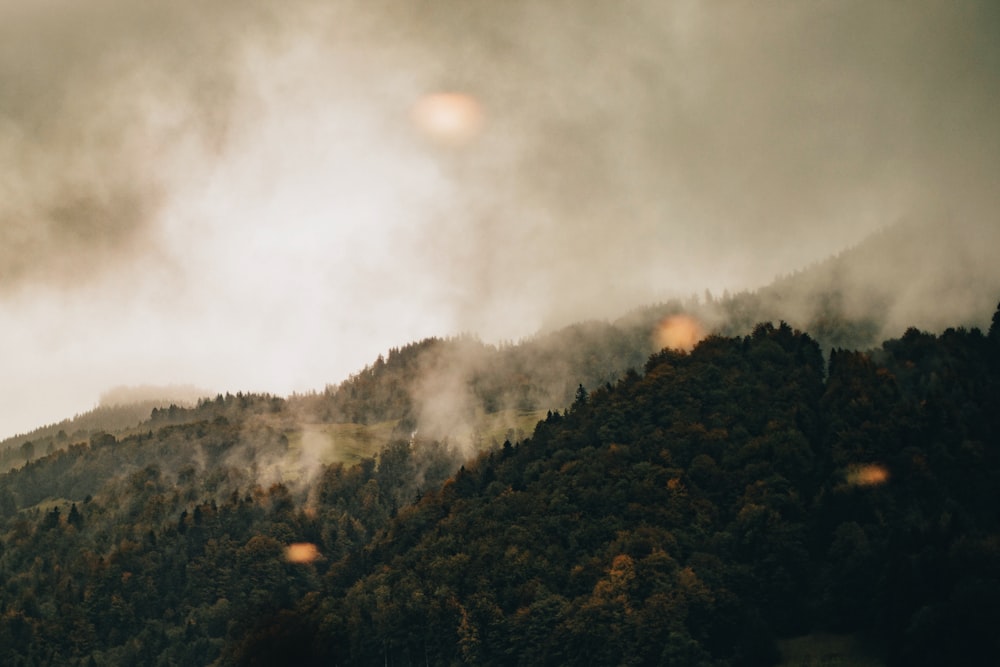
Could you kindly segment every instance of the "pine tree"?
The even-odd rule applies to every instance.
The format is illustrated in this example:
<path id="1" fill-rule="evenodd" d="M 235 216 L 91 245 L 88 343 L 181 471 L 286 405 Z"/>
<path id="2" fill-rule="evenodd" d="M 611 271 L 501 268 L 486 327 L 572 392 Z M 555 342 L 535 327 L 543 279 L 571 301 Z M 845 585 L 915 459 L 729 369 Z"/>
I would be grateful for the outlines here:
<path id="1" fill-rule="evenodd" d="M 79 511 L 75 503 L 73 503 L 70 510 L 69 514 L 67 518 L 67 523 L 77 528 L 81 527 L 83 523 L 83 519 L 82 515 Z"/>
<path id="2" fill-rule="evenodd" d="M 990 330 L 989 328 L 988 338 L 995 343 L 1000 343 L 1000 303 L 998 303 L 997 309 L 993 315 Z"/>

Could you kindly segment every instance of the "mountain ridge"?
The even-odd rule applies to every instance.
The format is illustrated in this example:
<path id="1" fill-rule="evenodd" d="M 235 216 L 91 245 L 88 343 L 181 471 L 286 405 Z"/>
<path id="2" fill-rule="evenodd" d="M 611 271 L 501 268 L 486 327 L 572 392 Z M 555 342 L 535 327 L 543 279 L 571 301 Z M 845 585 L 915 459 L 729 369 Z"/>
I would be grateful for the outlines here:
<path id="1" fill-rule="evenodd" d="M 382 449 L 351 464 L 319 461 L 288 433 L 298 420 L 294 400 L 252 395 L 220 396 L 172 417 L 169 410 L 140 432 L 121 437 L 101 433 L 0 476 L 0 570 L 8 584 L 0 592 L 2 661 L 250 665 L 293 659 L 299 664 L 454 663 L 769 665 L 778 660 L 776 638 L 816 631 L 861 633 L 882 648 L 888 665 L 929 665 L 953 658 L 972 665 L 994 650 L 995 636 L 981 621 L 995 615 L 1000 579 L 992 549 L 1000 528 L 991 509 L 1000 503 L 1000 422 L 992 408 L 1000 398 L 1000 307 L 987 334 L 953 327 L 938 335 L 910 329 L 873 352 L 833 350 L 827 361 L 817 341 L 785 324 L 760 324 L 744 337 L 708 336 L 689 353 L 664 349 L 615 381 L 587 391 L 579 384 L 567 408 L 549 412 L 530 435 L 473 452 L 444 440 L 396 433 Z"/>
<path id="2" fill-rule="evenodd" d="M 489 414 L 501 410 L 541 411 L 561 409 L 571 402 L 579 384 L 592 389 L 614 381 L 630 368 L 639 368 L 659 347 L 658 330 L 669 317 L 686 314 L 696 319 L 706 334 L 745 335 L 761 321 L 785 321 L 812 334 L 824 349 L 873 349 L 892 333 L 913 326 L 940 332 L 947 326 L 985 327 L 996 294 L 1000 294 L 1000 272 L 990 260 L 988 237 L 972 251 L 954 239 L 978 228 L 953 222 L 950 227 L 924 220 L 893 224 L 823 261 L 781 278 L 758 290 L 662 302 L 633 309 L 615 319 L 582 321 L 549 331 L 541 331 L 514 344 L 488 344 L 471 335 L 426 339 L 399 346 L 339 383 L 319 391 L 289 396 L 304 421 L 359 423 L 398 420 L 401 434 L 422 428 L 436 438 L 473 431 L 477 409 Z M 160 401 L 121 410 L 120 418 L 111 419 L 112 410 L 95 409 L 91 423 L 75 426 L 70 419 L 0 441 L 3 466 L 19 461 L 16 450 L 30 440 L 38 452 L 47 451 L 61 429 L 81 439 L 98 430 L 116 433 L 146 421 L 153 408 L 162 409 L 177 401 Z M 891 248 L 905 261 L 889 267 L 882 260 Z"/>

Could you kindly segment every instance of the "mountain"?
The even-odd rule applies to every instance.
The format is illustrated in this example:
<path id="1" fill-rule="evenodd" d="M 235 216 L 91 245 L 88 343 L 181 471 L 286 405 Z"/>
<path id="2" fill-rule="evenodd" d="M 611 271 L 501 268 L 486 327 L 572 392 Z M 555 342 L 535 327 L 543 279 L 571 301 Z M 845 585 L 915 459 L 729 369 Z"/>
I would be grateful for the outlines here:
<path id="1" fill-rule="evenodd" d="M 225 395 L 185 408 L 159 409 L 133 433 L 96 435 L 0 476 L 0 658 L 2 664 L 622 664 L 765 665 L 780 660 L 780 639 L 822 630 L 864 638 L 889 665 L 984 664 L 998 649 L 990 619 L 999 615 L 1000 483 L 1000 310 L 988 334 L 959 327 L 934 334 L 913 329 L 866 352 L 824 349 L 812 337 L 785 324 L 759 324 L 744 336 L 708 336 L 689 353 L 665 350 L 587 392 L 579 381 L 564 408 L 548 410 L 533 432 L 476 451 L 457 438 L 434 434 L 430 393 L 487 399 L 491 367 L 518 380 L 512 401 L 534 386 L 566 390 L 565 377 L 547 386 L 533 364 L 577 363 L 598 380 L 605 368 L 627 357 L 623 324 L 588 324 L 505 348 L 466 339 L 426 341 L 397 351 L 342 385 L 312 396 Z M 345 460 L 327 459 L 337 426 L 345 415 L 383 429 L 388 443 Z M 454 382 L 420 384 L 417 367 Z M 452 365 L 459 354 L 475 362 Z"/>
<path id="2" fill-rule="evenodd" d="M 147 386 L 136 387 L 116 387 L 103 394 L 97 407 L 91 410 L 53 424 L 40 427 L 28 433 L 16 435 L 0 440 L 0 470 L 18 466 L 36 457 L 52 453 L 73 443 L 86 441 L 93 433 L 123 434 L 149 419 L 153 410 L 167 408 L 172 405 L 182 407 L 192 407 L 206 392 L 192 386 Z"/>
<path id="3" fill-rule="evenodd" d="M 810 333 L 826 348 L 869 349 L 908 327 L 939 332 L 950 326 L 983 327 L 1000 291 L 1000 267 L 995 260 L 994 249 L 1000 246 L 1000 229 L 962 222 L 933 219 L 899 222 L 865 239 L 857 245 L 808 268 L 780 278 L 760 290 L 725 299 L 705 310 L 704 316 L 721 333 L 740 336 L 757 322 L 783 320 Z"/>
<path id="4" fill-rule="evenodd" d="M 611 387 L 580 394 L 565 415 L 551 414 L 527 440 L 482 455 L 440 488 L 404 510 L 365 548 L 330 568 L 318 592 L 262 619 L 247 637 L 224 654 L 236 664 L 262 664 L 254 656 L 295 655 L 298 664 L 616 664 L 771 665 L 779 658 L 774 639 L 817 630 L 860 633 L 880 647 L 890 665 L 989 664 L 998 647 L 991 620 L 1000 616 L 1000 517 L 1000 420 L 992 407 L 1000 397 L 1000 331 L 995 323 L 990 334 L 951 328 L 939 337 L 912 329 L 869 354 L 836 350 L 827 367 L 814 340 L 786 326 L 759 325 L 747 338 L 709 337 L 688 355 L 664 351 Z"/>
<path id="5" fill-rule="evenodd" d="M 871 349 L 910 325 L 938 333 L 948 326 L 984 327 L 996 294 L 1000 294 L 1000 267 L 991 256 L 999 233 L 960 223 L 912 222 L 893 225 L 825 261 L 779 279 L 759 290 L 665 302 L 638 308 L 612 321 L 587 321 L 539 333 L 517 343 L 487 344 L 472 336 L 426 339 L 393 349 L 351 377 L 320 392 L 288 397 L 299 422 L 317 424 L 354 424 L 407 437 L 414 430 L 435 438 L 462 442 L 467 455 L 491 443 L 498 433 L 528 431 L 538 416 L 570 404 L 579 385 L 593 389 L 615 380 L 665 345 L 664 328 L 682 314 L 694 319 L 688 347 L 708 333 L 743 337 L 758 323 L 784 321 L 811 334 L 823 349 Z M 191 406 L 205 393 L 190 387 L 140 387 L 109 392 L 95 410 L 0 442 L 0 470 L 25 462 L 28 442 L 35 457 L 101 432 L 122 434 L 148 419 L 153 409 Z M 981 243 L 969 243 L 967 236 L 979 235 Z"/>

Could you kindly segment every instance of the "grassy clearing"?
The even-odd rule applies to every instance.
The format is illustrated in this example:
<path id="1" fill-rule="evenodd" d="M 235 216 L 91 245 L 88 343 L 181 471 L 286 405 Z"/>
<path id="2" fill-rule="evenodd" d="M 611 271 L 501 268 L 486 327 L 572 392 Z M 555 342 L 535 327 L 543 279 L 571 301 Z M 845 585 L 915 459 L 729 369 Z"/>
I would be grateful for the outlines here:
<path id="1" fill-rule="evenodd" d="M 340 463 L 351 465 L 367 457 L 375 455 L 390 439 L 397 422 L 393 420 L 369 425 L 348 423 L 324 423 L 302 424 L 298 429 L 287 434 L 289 441 L 289 451 L 293 458 L 304 458 L 323 464 Z"/>
<path id="2" fill-rule="evenodd" d="M 778 641 L 778 645 L 782 658 L 779 667 L 885 667 L 885 662 L 878 657 L 878 651 L 856 635 L 840 635 L 815 633 L 809 635 Z"/>
<path id="3" fill-rule="evenodd" d="M 352 465 L 364 458 L 376 455 L 391 439 L 398 421 L 393 420 L 368 425 L 349 423 L 305 423 L 288 432 L 290 460 L 324 464 L 337 463 Z M 458 431 L 449 438 L 454 442 L 468 441 L 477 449 L 498 445 L 509 437 L 516 439 L 530 436 L 539 420 L 544 419 L 545 411 L 529 411 L 506 410 L 494 413 L 478 413 L 473 423 Z"/>
<path id="4" fill-rule="evenodd" d="M 81 501 L 74 501 L 66 498 L 58 497 L 49 497 L 32 506 L 21 508 L 19 511 L 26 514 L 33 512 L 38 512 L 44 514 L 50 512 L 53 508 L 58 507 L 61 513 L 66 514 L 74 502 L 78 503 Z"/>

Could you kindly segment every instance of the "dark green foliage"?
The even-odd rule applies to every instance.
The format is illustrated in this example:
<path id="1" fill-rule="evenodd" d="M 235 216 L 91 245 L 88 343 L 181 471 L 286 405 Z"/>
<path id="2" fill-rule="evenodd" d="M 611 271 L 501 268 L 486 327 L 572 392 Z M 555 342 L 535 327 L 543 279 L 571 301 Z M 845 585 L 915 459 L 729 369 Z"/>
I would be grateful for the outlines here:
<path id="1" fill-rule="evenodd" d="M 988 664 L 999 652 L 993 620 L 1000 616 L 1000 362 L 994 333 L 952 328 L 937 336 L 912 330 L 868 353 L 833 349 L 827 363 L 813 338 L 783 323 L 756 325 L 747 337 L 708 337 L 690 355 L 665 349 L 648 358 L 643 370 L 612 379 L 601 350 L 625 361 L 629 341 L 597 326 L 581 326 L 572 369 L 544 391 L 526 368 L 539 358 L 513 348 L 490 351 L 474 340 L 431 341 L 398 351 L 322 398 L 288 400 L 238 394 L 205 401 L 195 408 L 161 410 L 140 434 L 91 434 L 0 478 L 0 664 L 184 664 L 769 665 L 778 661 L 775 639 L 812 631 L 861 632 L 884 647 L 890 665 Z M 528 438 L 473 454 L 460 469 L 448 444 L 420 437 L 399 437 L 356 465 L 330 464 L 284 476 L 293 452 L 287 434 L 306 402 L 346 419 L 417 419 L 411 374 L 445 362 L 445 349 L 476 361 L 468 389 L 484 402 L 559 395 L 563 400 Z M 321 558 L 289 563 L 285 550 L 296 541 L 314 544 Z M 510 394 L 497 378 L 514 378 Z"/>
<path id="2" fill-rule="evenodd" d="M 817 629 L 869 634 L 885 643 L 892 664 L 980 664 L 997 649 L 987 619 L 996 617 L 999 574 L 989 553 L 997 544 L 998 432 L 986 408 L 1000 399 L 997 368 L 979 332 L 949 331 L 938 337 L 911 331 L 876 354 L 832 353 L 827 376 L 817 343 L 785 326 L 762 325 L 745 339 L 708 339 L 690 355 L 664 351 L 650 359 L 645 372 L 578 398 L 564 416 L 553 412 L 529 440 L 468 463 L 452 481 L 400 513 L 348 577 L 328 577 L 322 595 L 297 610 L 305 624 L 320 628 L 312 657 L 337 664 L 416 663 L 452 664 L 772 664 L 777 658 L 773 639 Z"/>
<path id="3" fill-rule="evenodd" d="M 260 619 L 277 617 L 318 586 L 322 572 L 345 555 L 359 550 L 385 525 L 394 511 L 424 489 L 441 483 L 453 470 L 454 452 L 437 442 L 392 444 L 375 460 L 345 471 L 341 465 L 324 468 L 314 485 L 262 483 L 264 465 L 281 465 L 289 443 L 275 425 L 285 421 L 280 413 L 256 412 L 250 399 L 241 415 L 160 427 L 156 432 L 117 439 L 105 433 L 93 436 L 89 444 L 74 445 L 0 478 L 0 493 L 6 509 L 0 529 L 0 664 L 19 664 L 41 654 L 43 664 L 211 664 L 229 642 L 235 645 L 271 635 Z M 322 557 L 311 563 L 285 562 L 285 548 L 296 541 L 313 543 Z M 265 664 L 276 653 L 256 649 L 252 658 L 238 658 L 238 664 Z M 59 498 L 43 511 L 29 508 L 44 498 Z"/>
<path id="4" fill-rule="evenodd" d="M 993 344 L 1000 343 L 1000 304 L 998 304 L 997 309 L 994 313 L 991 320 L 991 325 L 988 332 L 989 339 L 995 343 Z"/>

